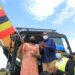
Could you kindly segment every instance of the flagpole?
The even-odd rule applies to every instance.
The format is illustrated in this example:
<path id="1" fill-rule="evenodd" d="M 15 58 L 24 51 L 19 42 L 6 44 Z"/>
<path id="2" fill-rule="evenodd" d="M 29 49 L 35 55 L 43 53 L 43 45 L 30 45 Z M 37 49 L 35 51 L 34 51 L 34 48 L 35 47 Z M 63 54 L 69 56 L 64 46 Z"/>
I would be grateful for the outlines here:
<path id="1" fill-rule="evenodd" d="M 21 36 L 18 30 L 16 29 L 15 29 L 17 36 L 15 36 L 15 41 L 13 50 L 12 55 L 11 67 L 12 71 L 11 69 L 11 75 L 14 75 L 15 71 L 14 67 L 15 69 L 15 66 L 16 62 L 15 64 L 16 61 L 17 51 L 18 51 L 19 43 L 18 43 L 20 39 L 22 45 L 24 43 L 23 39 L 24 40 Z"/>
<path id="2" fill-rule="evenodd" d="M 24 40 L 17 29 L 16 28 L 16 33 L 17 33 L 20 39 L 22 45 L 23 42 L 24 44 Z"/>

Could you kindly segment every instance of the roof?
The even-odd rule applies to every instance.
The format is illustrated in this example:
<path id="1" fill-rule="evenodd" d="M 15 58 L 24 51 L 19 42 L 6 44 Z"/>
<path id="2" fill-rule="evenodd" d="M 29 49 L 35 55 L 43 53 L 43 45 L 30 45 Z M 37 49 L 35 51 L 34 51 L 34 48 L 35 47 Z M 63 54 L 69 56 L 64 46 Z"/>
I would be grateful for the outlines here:
<path id="1" fill-rule="evenodd" d="M 55 30 L 49 29 L 44 29 L 32 28 L 26 28 L 16 27 L 16 28 L 19 32 L 24 31 L 31 31 L 35 32 L 33 31 L 38 32 L 55 32 Z"/>

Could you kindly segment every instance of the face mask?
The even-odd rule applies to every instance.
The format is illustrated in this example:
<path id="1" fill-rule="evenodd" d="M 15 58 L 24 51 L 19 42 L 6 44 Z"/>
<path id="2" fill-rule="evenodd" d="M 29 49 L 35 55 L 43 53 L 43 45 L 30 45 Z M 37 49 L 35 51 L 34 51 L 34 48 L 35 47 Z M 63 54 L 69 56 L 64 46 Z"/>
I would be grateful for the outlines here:
<path id="1" fill-rule="evenodd" d="M 45 40 L 49 39 L 48 38 L 48 35 L 44 35 L 43 38 Z"/>
<path id="2" fill-rule="evenodd" d="M 61 53 L 56 53 L 56 57 L 57 59 L 61 59 Z"/>

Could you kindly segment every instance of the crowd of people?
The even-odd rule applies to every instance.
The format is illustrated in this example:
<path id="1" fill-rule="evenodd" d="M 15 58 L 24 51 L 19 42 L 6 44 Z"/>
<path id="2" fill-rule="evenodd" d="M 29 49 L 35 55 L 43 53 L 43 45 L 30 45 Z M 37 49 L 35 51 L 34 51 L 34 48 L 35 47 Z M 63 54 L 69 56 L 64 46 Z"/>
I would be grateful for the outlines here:
<path id="1" fill-rule="evenodd" d="M 39 75 L 37 61 L 38 58 L 41 58 L 42 68 L 41 67 L 42 71 L 40 74 L 41 75 L 74 75 L 74 62 L 73 60 L 68 58 L 64 56 L 65 50 L 64 46 L 62 45 L 56 45 L 54 40 L 53 39 L 49 37 L 48 32 L 44 32 L 42 35 L 43 40 L 38 43 L 39 47 L 36 46 L 35 43 L 36 45 L 35 40 L 36 40 L 35 36 L 31 35 L 29 39 L 29 42 L 24 42 L 26 43 L 21 44 L 20 48 L 20 52 L 22 55 L 22 61 L 20 75 Z M 71 64 L 72 65 L 73 65 L 72 69 L 71 70 L 73 71 L 70 71 Z"/>
<path id="2" fill-rule="evenodd" d="M 75 66 L 74 68 L 75 64 L 75 55 L 74 53 L 72 58 L 68 58 L 64 56 L 65 50 L 64 46 L 62 45 L 56 45 L 54 40 L 53 39 L 49 37 L 48 32 L 42 32 L 44 33 L 40 36 L 42 36 L 43 40 L 38 43 L 38 46 L 36 46 L 36 41 L 35 43 L 36 39 L 34 35 L 32 35 L 30 36 L 28 42 L 25 42 L 21 43 L 20 47 L 19 45 L 19 52 L 21 59 L 21 66 L 20 75 L 70 75 L 74 75 L 75 73 Z M 40 74 L 39 73 L 38 65 L 37 63 L 37 59 L 41 58 L 39 59 L 41 59 L 42 67 L 41 65 L 42 72 L 40 72 Z M 1 55 L 3 54 L 2 46 L 0 46 L 0 54 L 1 52 L 0 56 L 2 59 Z M 7 59 L 6 56 L 4 60 L 6 60 L 7 63 Z M 4 63 L 3 69 L 4 68 L 6 67 Z"/>

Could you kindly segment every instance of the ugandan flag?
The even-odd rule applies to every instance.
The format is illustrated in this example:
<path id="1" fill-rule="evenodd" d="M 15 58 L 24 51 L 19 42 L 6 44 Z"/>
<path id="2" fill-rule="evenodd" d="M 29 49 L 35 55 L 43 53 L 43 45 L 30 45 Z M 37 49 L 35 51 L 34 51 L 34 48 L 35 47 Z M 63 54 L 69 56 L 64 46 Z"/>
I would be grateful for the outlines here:
<path id="1" fill-rule="evenodd" d="M 14 33 L 15 31 L 14 27 L 13 27 L 11 22 L 9 20 L 4 11 L 2 7 L 0 5 L 0 39 L 4 38 Z"/>

